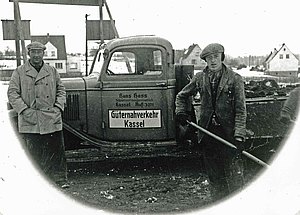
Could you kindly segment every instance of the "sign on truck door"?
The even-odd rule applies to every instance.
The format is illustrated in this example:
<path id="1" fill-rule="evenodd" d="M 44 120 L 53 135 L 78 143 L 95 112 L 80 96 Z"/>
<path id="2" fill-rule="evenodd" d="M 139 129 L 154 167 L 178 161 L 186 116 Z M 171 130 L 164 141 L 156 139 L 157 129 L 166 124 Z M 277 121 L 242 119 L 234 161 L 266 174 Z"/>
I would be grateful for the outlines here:
<path id="1" fill-rule="evenodd" d="M 110 51 L 107 57 L 109 58 L 108 64 L 104 66 L 105 72 L 101 72 L 102 92 L 102 111 L 103 115 L 102 122 L 103 133 L 106 140 L 122 140 L 126 141 L 137 140 L 165 140 L 171 138 L 169 132 L 173 113 L 168 113 L 168 104 L 172 99 L 169 98 L 173 95 L 174 86 L 168 86 L 167 73 L 167 57 L 166 51 L 162 46 L 140 45 L 138 46 L 123 46 Z"/>

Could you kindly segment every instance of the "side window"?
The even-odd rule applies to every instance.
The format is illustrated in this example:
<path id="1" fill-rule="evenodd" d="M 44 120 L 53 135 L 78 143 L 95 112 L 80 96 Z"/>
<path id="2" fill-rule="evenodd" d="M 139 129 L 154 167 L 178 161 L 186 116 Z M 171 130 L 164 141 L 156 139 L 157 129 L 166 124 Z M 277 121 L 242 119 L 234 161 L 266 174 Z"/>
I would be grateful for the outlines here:
<path id="1" fill-rule="evenodd" d="M 153 68 L 150 70 L 146 71 L 145 75 L 160 75 L 162 72 L 162 55 L 160 50 L 156 50 L 154 51 L 153 52 L 153 57 L 154 61 L 153 64 Z"/>
<path id="2" fill-rule="evenodd" d="M 120 50 L 113 53 L 110 60 L 106 73 L 109 75 L 158 75 L 162 74 L 162 53 L 160 49 L 154 48 L 129 48 L 125 50 Z"/>

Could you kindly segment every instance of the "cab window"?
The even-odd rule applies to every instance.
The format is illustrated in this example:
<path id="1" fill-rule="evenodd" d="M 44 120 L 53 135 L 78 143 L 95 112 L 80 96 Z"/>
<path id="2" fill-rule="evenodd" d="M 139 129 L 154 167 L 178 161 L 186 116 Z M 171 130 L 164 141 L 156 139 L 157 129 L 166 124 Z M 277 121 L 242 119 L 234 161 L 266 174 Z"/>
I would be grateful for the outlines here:
<path id="1" fill-rule="evenodd" d="M 158 75 L 162 74 L 162 53 L 160 49 L 154 48 L 129 48 L 131 49 L 126 49 L 115 51 L 111 56 L 107 71 L 105 72 L 109 75 Z"/>

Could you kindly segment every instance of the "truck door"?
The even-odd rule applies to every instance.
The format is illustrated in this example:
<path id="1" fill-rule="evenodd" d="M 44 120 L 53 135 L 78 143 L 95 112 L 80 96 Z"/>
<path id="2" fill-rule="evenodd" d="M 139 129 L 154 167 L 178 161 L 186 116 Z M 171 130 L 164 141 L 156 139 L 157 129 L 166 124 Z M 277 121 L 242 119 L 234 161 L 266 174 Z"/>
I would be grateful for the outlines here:
<path id="1" fill-rule="evenodd" d="M 168 83 L 168 76 L 167 51 L 161 46 L 147 45 L 131 46 L 118 47 L 108 53 L 106 57 L 109 58 L 101 73 L 100 79 L 102 87 L 102 108 L 103 120 L 102 124 L 104 139 L 112 141 L 164 140 L 173 138 L 174 134 L 169 131 L 173 130 L 173 109 L 169 110 L 168 107 L 173 108 L 174 95 L 175 91 L 175 81 L 171 87 Z"/>

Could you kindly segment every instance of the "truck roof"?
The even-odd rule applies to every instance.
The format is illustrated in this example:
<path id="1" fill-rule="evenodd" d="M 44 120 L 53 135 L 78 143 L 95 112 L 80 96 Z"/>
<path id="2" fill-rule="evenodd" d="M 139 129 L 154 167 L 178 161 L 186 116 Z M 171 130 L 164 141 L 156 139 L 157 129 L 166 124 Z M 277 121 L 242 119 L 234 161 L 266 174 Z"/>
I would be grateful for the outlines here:
<path id="1" fill-rule="evenodd" d="M 148 45 L 159 45 L 164 47 L 168 50 L 172 50 L 173 48 L 171 43 L 167 40 L 163 38 L 152 35 L 138 35 L 140 36 L 135 36 L 125 37 L 114 39 L 108 42 L 105 48 L 109 50 L 111 50 L 115 48 L 116 47 L 118 47 L 126 45 L 135 45 L 139 44 Z"/>

